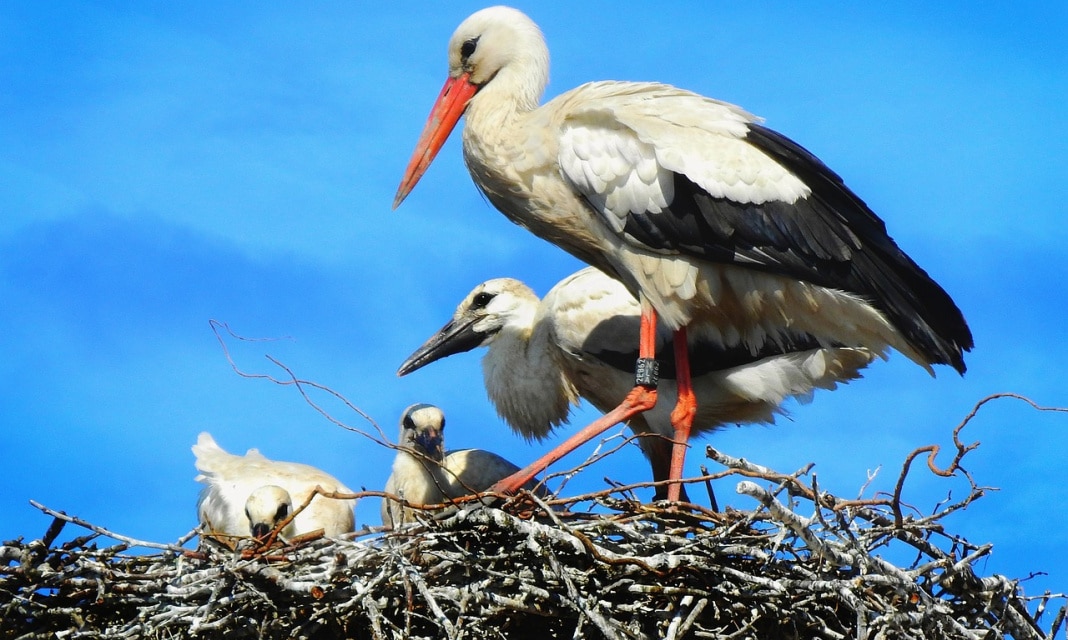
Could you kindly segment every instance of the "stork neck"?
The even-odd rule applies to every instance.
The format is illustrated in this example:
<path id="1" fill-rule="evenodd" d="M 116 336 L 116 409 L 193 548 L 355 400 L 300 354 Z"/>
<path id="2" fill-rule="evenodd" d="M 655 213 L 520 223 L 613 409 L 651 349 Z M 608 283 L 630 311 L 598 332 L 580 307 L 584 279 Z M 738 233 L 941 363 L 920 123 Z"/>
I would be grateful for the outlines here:
<path id="1" fill-rule="evenodd" d="M 463 133 L 463 140 L 465 149 L 472 145 L 479 147 L 497 147 L 502 140 L 506 139 L 506 132 L 515 128 L 519 106 L 512 100 L 497 101 L 483 98 L 494 98 L 480 92 L 469 103 L 465 113 L 465 125 Z"/>
<path id="2" fill-rule="evenodd" d="M 473 96 L 468 103 L 465 114 L 466 121 L 464 137 L 466 145 L 471 137 L 480 138 L 483 143 L 493 144 L 499 141 L 508 139 L 509 134 L 517 125 L 522 116 L 538 108 L 540 99 L 546 83 L 544 75 L 536 73 L 528 73 L 524 70 L 509 66 L 502 69 Z"/>

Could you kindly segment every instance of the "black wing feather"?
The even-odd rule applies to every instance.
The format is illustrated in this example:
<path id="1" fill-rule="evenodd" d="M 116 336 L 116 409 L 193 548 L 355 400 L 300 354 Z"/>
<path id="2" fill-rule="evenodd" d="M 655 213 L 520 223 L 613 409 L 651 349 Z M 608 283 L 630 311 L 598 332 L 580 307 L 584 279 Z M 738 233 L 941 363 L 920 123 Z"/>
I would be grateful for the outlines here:
<path id="1" fill-rule="evenodd" d="M 741 265 L 856 294 L 883 312 L 912 345 L 931 362 L 949 364 L 962 373 L 966 370 L 962 353 L 973 348 L 973 339 L 962 314 L 948 294 L 891 239 L 882 220 L 844 184 L 841 178 L 804 148 L 781 134 L 752 123 L 746 140 L 799 178 L 812 190 L 809 196 L 791 203 L 775 200 L 757 204 L 713 197 L 681 173 L 675 175 L 675 198 L 668 209 L 658 214 L 630 214 L 623 232 L 651 248 L 697 256 L 710 261 Z"/>

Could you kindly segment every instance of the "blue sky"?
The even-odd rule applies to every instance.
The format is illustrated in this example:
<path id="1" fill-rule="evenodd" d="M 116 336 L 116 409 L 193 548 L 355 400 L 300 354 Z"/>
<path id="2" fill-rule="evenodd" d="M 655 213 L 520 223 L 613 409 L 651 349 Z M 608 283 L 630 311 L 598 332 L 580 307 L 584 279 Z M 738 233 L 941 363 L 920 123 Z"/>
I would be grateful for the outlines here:
<path id="1" fill-rule="evenodd" d="M 465 293 L 482 280 L 507 275 L 525 280 L 541 294 L 581 264 L 508 222 L 481 199 L 462 166 L 458 140 L 452 140 L 403 206 L 391 213 L 392 196 L 446 71 L 445 45 L 456 24 L 483 4 L 346 3 L 153 5 L 128 3 L 0 3 L 0 303 L 0 422 L 3 438 L 0 538 L 40 537 L 50 520 L 28 505 L 31 498 L 133 537 L 170 542 L 194 527 L 197 486 L 190 447 L 203 429 L 233 452 L 256 446 L 270 457 L 314 463 L 354 487 L 381 488 L 393 454 L 320 418 L 292 389 L 234 374 L 208 324 L 212 318 L 262 342 L 228 342 L 236 363 L 245 371 L 283 375 L 265 355 L 346 396 L 394 436 L 400 411 L 413 402 L 438 403 L 448 416 L 450 447 L 488 447 L 523 465 L 553 444 L 528 445 L 502 425 L 484 395 L 477 353 L 447 359 L 401 380 L 393 374 L 402 359 L 442 324 Z M 577 6 L 520 4 L 544 29 L 554 61 L 548 98 L 590 79 L 659 80 L 740 104 L 816 153 L 885 219 L 894 238 L 953 295 L 971 324 L 977 345 L 963 380 L 945 367 L 934 380 L 899 355 L 870 367 L 864 379 L 799 406 L 774 426 L 729 429 L 703 441 L 785 472 L 814 461 L 822 488 L 852 496 L 879 466 L 874 488 L 891 488 L 905 454 L 920 445 L 949 443 L 951 430 L 980 398 L 995 392 L 1019 392 L 1044 405 L 1068 405 L 1063 379 L 1068 177 L 1068 5 L 1058 2 L 978 6 L 971 3 L 826 4 L 640 3 L 595 2 Z M 1026 589 L 1068 591 L 1068 513 L 1060 504 L 1068 415 L 1036 412 L 1016 400 L 987 405 L 962 436 L 983 443 L 965 462 L 979 483 L 1000 488 L 950 521 L 955 531 L 974 542 L 994 542 L 994 554 L 979 569 L 1019 577 L 1045 570 Z M 571 490 L 600 488 L 606 475 L 623 482 L 644 480 L 646 466 L 633 446 L 579 476 Z M 926 511 L 950 492 L 963 497 L 965 483 L 914 473 L 905 496 Z M 378 524 L 378 504 L 360 504 L 357 522 Z M 366 430 L 367 423 L 331 403 L 337 417 Z M 722 482 L 720 500 L 749 507 Z M 700 446 L 687 466 L 696 475 Z M 573 422 L 593 419 L 587 408 Z"/>

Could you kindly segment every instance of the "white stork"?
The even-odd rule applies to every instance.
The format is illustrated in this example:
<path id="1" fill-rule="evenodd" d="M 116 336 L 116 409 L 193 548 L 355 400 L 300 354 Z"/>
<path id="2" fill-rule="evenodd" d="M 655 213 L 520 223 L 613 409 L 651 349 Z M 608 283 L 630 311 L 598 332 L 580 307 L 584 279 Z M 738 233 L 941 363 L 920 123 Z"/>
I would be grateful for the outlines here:
<path id="1" fill-rule="evenodd" d="M 486 346 L 483 370 L 488 395 L 502 418 L 521 436 L 543 440 L 554 427 L 566 422 L 571 408 L 582 397 L 605 413 L 617 407 L 633 387 L 640 305 L 621 283 L 590 266 L 558 282 L 541 301 L 526 284 L 511 278 L 492 279 L 476 286 L 458 306 L 451 320 L 406 359 L 397 372 L 403 376 L 443 357 Z M 727 345 L 691 342 L 693 387 L 698 401 L 693 430 L 704 433 L 732 423 L 771 423 L 788 396 L 806 400 L 816 388 L 833 389 L 837 383 L 857 378 L 876 355 L 864 348 L 822 347 L 810 336 L 797 335 L 776 344 L 769 342 L 756 353 L 740 344 Z M 671 404 L 660 404 L 628 421 L 652 467 L 654 481 L 668 481 L 673 431 L 669 414 Z M 525 470 L 535 474 L 591 438 L 580 431 Z M 672 404 L 677 396 L 673 359 L 662 362 L 659 392 Z M 669 344 L 672 335 L 664 329 L 657 333 L 657 350 Z M 656 499 L 666 498 L 663 486 L 658 486 Z"/>
<path id="2" fill-rule="evenodd" d="M 198 514 L 208 533 L 219 536 L 262 538 L 291 513 L 294 508 L 304 504 L 317 486 L 326 492 L 352 493 L 342 483 L 332 476 L 310 465 L 266 459 L 257 449 L 250 449 L 242 456 L 231 454 L 222 449 L 208 432 L 200 434 L 192 450 L 196 458 L 196 468 L 201 472 L 195 479 L 205 484 L 198 502 Z M 317 494 L 307 507 L 301 511 L 281 533 L 284 539 L 321 529 L 327 537 L 334 537 L 354 530 L 353 500 L 332 499 Z"/>
<path id="3" fill-rule="evenodd" d="M 699 333 L 703 339 L 731 344 L 739 340 L 756 351 L 788 331 L 811 335 L 823 343 L 864 347 L 878 353 L 891 346 L 933 373 L 932 364 L 947 364 L 964 373 L 963 353 L 974 345 L 964 318 L 948 294 L 896 245 L 875 213 L 814 155 L 740 108 L 664 84 L 608 81 L 584 84 L 538 107 L 548 76 L 548 51 L 539 29 L 523 12 L 496 6 L 472 14 L 456 30 L 448 45 L 449 73 L 393 201 L 396 208 L 420 178 L 464 113 L 463 154 L 476 185 L 509 219 L 623 282 L 642 304 L 641 361 L 635 387 L 620 406 L 590 426 L 604 429 L 656 404 L 655 377 L 644 371 L 654 358 L 653 341 L 657 319 L 674 332 L 679 391 L 672 421 L 675 432 L 670 476 L 679 479 L 696 404 L 688 375 L 687 333 Z M 678 484 L 672 484 L 668 497 L 678 497 Z M 522 478 L 500 483 L 502 491 Z"/>
<path id="4" fill-rule="evenodd" d="M 384 491 L 399 497 L 414 506 L 442 504 L 454 499 L 486 491 L 499 481 L 518 472 L 520 468 L 497 454 L 479 449 L 467 449 L 444 452 L 445 417 L 440 408 L 427 404 L 416 404 L 407 408 L 402 415 L 400 426 L 399 447 Z M 381 514 L 383 524 L 390 527 L 417 521 L 416 510 L 405 506 L 395 500 L 382 499 Z M 547 495 L 534 479 L 521 487 Z"/>

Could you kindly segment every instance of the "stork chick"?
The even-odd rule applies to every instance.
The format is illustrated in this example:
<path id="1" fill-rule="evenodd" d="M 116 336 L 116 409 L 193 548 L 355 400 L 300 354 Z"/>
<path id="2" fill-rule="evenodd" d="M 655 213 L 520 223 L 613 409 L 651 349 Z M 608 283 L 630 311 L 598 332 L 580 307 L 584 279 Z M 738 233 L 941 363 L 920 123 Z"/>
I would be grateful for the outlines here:
<path id="1" fill-rule="evenodd" d="M 201 472 L 195 479 L 205 484 L 198 502 L 198 515 L 207 532 L 212 535 L 234 537 L 262 537 L 290 514 L 296 505 L 303 505 L 318 487 L 327 492 L 352 493 L 340 481 L 325 472 L 306 464 L 269 460 L 256 449 L 250 449 L 242 456 L 228 453 L 219 446 L 208 432 L 200 434 L 192 450 L 196 458 L 196 468 Z M 316 495 L 282 532 L 283 539 L 322 529 L 326 537 L 334 537 L 354 530 L 353 500 L 337 499 Z"/>
<path id="2" fill-rule="evenodd" d="M 542 440 L 566 420 L 581 396 L 601 411 L 609 411 L 623 400 L 633 385 L 641 306 L 620 282 L 589 266 L 558 282 L 541 301 L 526 284 L 507 277 L 479 283 L 459 304 L 451 320 L 403 362 L 397 374 L 406 375 L 444 357 L 479 347 L 487 348 L 482 364 L 486 389 L 499 414 L 520 436 Z M 807 401 L 816 389 L 834 389 L 838 383 L 854 379 L 877 355 L 864 348 L 823 347 L 810 335 L 786 335 L 754 352 L 736 336 L 731 344 L 690 339 L 689 350 L 695 354 L 693 386 L 698 402 L 693 430 L 703 434 L 732 423 L 771 423 L 788 397 Z M 677 394 L 674 365 L 669 356 L 662 364 L 659 391 L 668 401 L 627 421 L 651 465 L 654 481 L 668 480 L 673 430 L 669 413 Z M 557 459 L 586 440 L 579 437 L 569 440 L 549 454 Z M 657 348 L 670 354 L 671 333 L 662 327 L 657 337 Z M 666 488 L 659 486 L 655 498 L 666 498 Z"/>
<path id="3" fill-rule="evenodd" d="M 397 496 L 414 506 L 444 504 L 454 499 L 483 492 L 491 488 L 496 482 L 519 471 L 518 467 L 497 454 L 479 449 L 466 449 L 444 452 L 445 417 L 440 408 L 427 404 L 415 404 L 405 409 L 400 422 L 399 447 L 384 491 Z M 410 508 L 394 500 L 383 499 L 381 510 L 383 524 L 392 527 L 417 521 L 417 514 L 423 510 Z M 521 488 L 535 490 L 538 481 L 532 480 Z M 540 495 L 545 495 L 544 488 L 539 488 Z"/>

